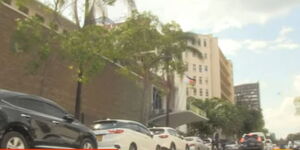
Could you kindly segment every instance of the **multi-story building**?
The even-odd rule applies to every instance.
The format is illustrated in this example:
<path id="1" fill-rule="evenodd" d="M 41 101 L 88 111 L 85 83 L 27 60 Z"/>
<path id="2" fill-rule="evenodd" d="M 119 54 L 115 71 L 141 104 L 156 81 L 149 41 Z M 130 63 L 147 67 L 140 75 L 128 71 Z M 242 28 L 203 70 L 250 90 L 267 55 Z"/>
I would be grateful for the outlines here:
<path id="1" fill-rule="evenodd" d="M 261 109 L 260 104 L 260 96 L 259 83 L 246 83 L 248 84 L 243 84 L 235 86 L 235 96 L 236 104 L 239 105 L 245 106 L 249 108 L 250 109 L 255 110 L 259 110 Z"/>
<path id="2" fill-rule="evenodd" d="M 187 101 L 188 97 L 194 97 L 198 99 L 209 99 L 214 97 L 223 99 L 234 103 L 233 71 L 231 62 L 224 56 L 221 50 L 218 45 L 218 39 L 210 35 L 199 35 L 195 34 L 194 39 L 189 42 L 189 45 L 192 46 L 200 51 L 202 55 L 202 58 L 191 52 L 187 52 L 183 55 L 183 59 L 187 66 L 187 70 L 184 75 L 184 78 L 178 75 L 175 75 L 175 79 L 176 93 L 174 107 L 175 111 L 178 110 L 184 110 L 189 109 L 197 114 L 201 114 L 206 115 L 198 108 L 192 105 Z M 180 129 L 181 131 L 186 132 L 187 130 L 186 126 L 182 126 Z"/>
<path id="3" fill-rule="evenodd" d="M 195 35 L 195 37 L 189 44 L 195 48 L 197 48 L 202 54 L 202 58 L 196 57 L 198 56 L 190 52 L 186 52 L 183 57 L 184 60 L 187 65 L 187 71 L 185 74 L 189 79 L 194 79 L 194 84 L 186 87 L 185 91 L 187 98 L 191 96 L 200 99 L 214 98 L 215 97 L 230 101 L 230 102 L 234 102 L 233 77 L 232 65 L 230 61 L 224 56 L 221 50 L 218 45 L 218 39 L 210 35 Z"/>

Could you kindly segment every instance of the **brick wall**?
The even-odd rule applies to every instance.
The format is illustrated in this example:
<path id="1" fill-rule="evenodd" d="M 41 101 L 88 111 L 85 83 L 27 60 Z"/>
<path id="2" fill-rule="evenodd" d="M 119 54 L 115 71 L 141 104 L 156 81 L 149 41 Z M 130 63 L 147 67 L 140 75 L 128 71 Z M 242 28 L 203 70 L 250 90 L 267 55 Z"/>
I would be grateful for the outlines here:
<path id="1" fill-rule="evenodd" d="M 38 95 L 55 101 L 59 104 L 66 108 L 69 112 L 74 113 L 74 108 L 76 85 L 74 79 L 75 75 L 72 71 L 68 69 L 68 63 L 64 62 L 55 56 L 52 56 L 47 63 L 48 64 L 45 68 L 41 68 L 38 73 L 33 75 L 28 73 L 28 70 L 25 69 L 27 62 L 31 59 L 30 56 L 18 55 L 14 53 L 10 50 L 10 40 L 16 26 L 15 19 L 22 17 L 17 12 L 7 7 L 0 4 L 0 88 Z M 90 124 L 94 120 L 108 118 L 129 119 L 139 121 L 140 119 L 141 107 L 142 91 L 141 86 L 137 82 L 116 72 L 117 67 L 112 64 L 108 64 L 102 71 L 87 84 L 83 88 L 82 110 L 85 115 L 86 124 Z"/>

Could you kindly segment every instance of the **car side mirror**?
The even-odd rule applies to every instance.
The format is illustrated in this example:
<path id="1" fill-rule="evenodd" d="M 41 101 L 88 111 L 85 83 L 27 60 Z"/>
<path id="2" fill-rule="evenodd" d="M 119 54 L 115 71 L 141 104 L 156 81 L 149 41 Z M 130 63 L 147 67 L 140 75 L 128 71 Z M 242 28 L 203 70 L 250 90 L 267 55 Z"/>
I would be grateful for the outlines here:
<path id="1" fill-rule="evenodd" d="M 75 120 L 74 116 L 70 114 L 67 114 L 62 118 L 68 122 L 73 122 Z"/>

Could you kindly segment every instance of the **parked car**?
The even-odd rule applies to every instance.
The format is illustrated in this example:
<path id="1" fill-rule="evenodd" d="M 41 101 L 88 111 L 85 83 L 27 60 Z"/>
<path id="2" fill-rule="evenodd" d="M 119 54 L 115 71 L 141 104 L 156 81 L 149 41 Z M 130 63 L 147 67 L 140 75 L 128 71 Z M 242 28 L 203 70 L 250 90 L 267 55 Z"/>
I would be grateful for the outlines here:
<path id="1" fill-rule="evenodd" d="M 154 135 L 154 140 L 156 140 L 158 142 L 162 149 L 179 150 L 188 150 L 189 148 L 189 147 L 186 141 L 185 141 L 183 136 L 179 135 L 175 129 L 167 127 L 159 127 L 157 128 L 151 128 L 150 131 L 152 131 Z"/>
<path id="2" fill-rule="evenodd" d="M 96 139 L 92 131 L 75 119 L 62 108 L 52 101 L 41 97 L 15 92 L 4 90 L 0 90 L 0 147 L 6 149 L 17 149 L 40 148 L 79 148 L 90 149 L 97 148 L 97 144 Z"/>
<path id="3" fill-rule="evenodd" d="M 203 143 L 205 142 L 200 138 L 195 136 L 193 137 L 185 137 L 185 139 L 187 142 L 189 146 L 189 149 L 192 150 L 209 150 L 209 147 Z"/>
<path id="4" fill-rule="evenodd" d="M 253 132 L 255 133 L 244 134 L 240 141 L 240 149 L 243 150 L 255 149 L 258 150 L 265 150 L 265 135 L 264 137 L 263 133 L 257 132 Z"/>
<path id="5" fill-rule="evenodd" d="M 294 141 L 293 149 L 296 150 L 300 150 L 300 140 L 295 140 L 297 141 Z"/>
<path id="6" fill-rule="evenodd" d="M 209 149 L 210 150 L 212 149 L 212 139 L 211 138 L 207 138 L 203 140 L 204 143 Z"/>
<path id="7" fill-rule="evenodd" d="M 273 148 L 273 144 L 271 139 L 266 139 L 265 143 L 266 147 L 265 149 L 268 150 L 272 150 Z"/>
<path id="8" fill-rule="evenodd" d="M 225 150 L 238 150 L 239 148 L 239 144 L 235 141 L 228 141 L 226 142 L 225 143 Z"/>
<path id="9" fill-rule="evenodd" d="M 134 121 L 124 120 L 112 120 L 108 119 L 110 120 L 103 120 L 95 121 L 93 125 L 93 130 L 96 135 L 98 143 L 98 148 L 112 149 L 127 150 L 160 150 L 160 145 L 156 143 L 157 142 L 153 139 L 153 135 L 150 130 L 140 123 Z"/>

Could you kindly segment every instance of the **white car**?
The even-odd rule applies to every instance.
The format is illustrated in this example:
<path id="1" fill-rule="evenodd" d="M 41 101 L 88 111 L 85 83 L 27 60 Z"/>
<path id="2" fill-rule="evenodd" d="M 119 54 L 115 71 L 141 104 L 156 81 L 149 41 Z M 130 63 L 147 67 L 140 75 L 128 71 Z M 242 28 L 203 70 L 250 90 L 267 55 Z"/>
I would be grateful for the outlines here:
<path id="1" fill-rule="evenodd" d="M 204 143 L 202 139 L 198 137 L 185 137 L 185 139 L 187 142 L 189 146 L 189 149 L 192 150 L 209 150 L 209 147 L 206 145 Z"/>
<path id="2" fill-rule="evenodd" d="M 152 131 L 154 135 L 154 140 L 156 140 L 159 145 L 160 145 L 162 149 L 179 150 L 188 150 L 189 148 L 187 143 L 184 139 L 183 136 L 179 135 L 175 129 L 167 127 L 159 127 L 157 128 L 151 128 L 150 131 Z"/>
<path id="3" fill-rule="evenodd" d="M 105 149 L 109 149 L 130 150 L 160 150 L 160 147 L 153 138 L 152 134 L 145 126 L 140 123 L 134 121 L 122 120 L 103 120 L 99 121 L 95 121 L 93 127 L 94 132 L 97 138 L 98 144 L 98 148 Z"/>

